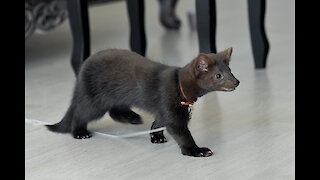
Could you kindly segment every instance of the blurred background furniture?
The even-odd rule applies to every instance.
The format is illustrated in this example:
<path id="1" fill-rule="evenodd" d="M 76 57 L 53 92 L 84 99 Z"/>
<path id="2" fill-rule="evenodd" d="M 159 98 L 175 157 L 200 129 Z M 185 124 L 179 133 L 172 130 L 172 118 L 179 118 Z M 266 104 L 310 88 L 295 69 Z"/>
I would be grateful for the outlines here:
<path id="1" fill-rule="evenodd" d="M 73 47 L 71 59 L 71 63 L 74 71 L 77 76 L 82 63 L 90 54 L 90 31 L 88 13 L 88 1 L 84 0 L 67 0 L 67 7 L 69 15 L 69 19 L 73 38 Z M 144 4 L 143 0 L 127 0 L 127 6 L 130 25 L 130 44 L 131 50 L 136 52 L 144 56 L 146 48 L 146 40 L 144 22 Z"/>
<path id="2" fill-rule="evenodd" d="M 59 25 L 69 16 L 70 23 L 73 39 L 73 48 L 71 58 L 71 63 L 76 76 L 82 63 L 90 54 L 90 29 L 88 13 L 88 5 L 94 5 L 117 0 L 29 0 L 25 0 L 25 40 L 35 31 L 40 33 L 54 28 Z M 251 38 L 251 42 L 254 59 L 255 68 L 265 68 L 268 54 L 269 46 L 264 27 L 265 7 L 265 0 L 248 0 L 249 24 Z M 195 0 L 196 24 L 198 33 L 199 47 L 199 52 L 208 53 L 213 53 L 217 52 L 216 47 L 216 4 L 215 0 Z M 130 49 L 144 56 L 146 52 L 146 46 L 147 42 L 146 38 L 144 20 L 144 0 L 126 0 L 127 7 L 130 26 Z M 159 19 L 161 23 L 166 29 L 171 30 L 180 29 L 181 22 L 175 13 L 175 8 L 178 0 L 158 0 L 160 7 Z"/>
<path id="3" fill-rule="evenodd" d="M 107 2 L 115 1 L 117 0 L 40 0 L 25 0 L 25 40 L 35 32 L 43 32 L 48 31 L 58 26 L 68 17 L 69 18 L 73 39 L 73 48 L 71 58 L 72 67 L 76 75 L 77 75 L 82 63 L 90 54 L 90 27 L 88 13 L 88 5 L 96 5 Z M 127 7 L 130 25 L 130 44 L 131 50 L 136 52 L 144 56 L 146 49 L 146 40 L 144 24 L 144 0 L 127 0 Z M 175 8 L 178 0 L 158 0 L 160 7 L 159 19 L 164 28 L 169 30 L 173 29 L 174 30 L 180 28 L 181 22 L 175 13 Z"/>
<path id="4" fill-rule="evenodd" d="M 269 49 L 269 44 L 266 35 L 264 26 L 265 8 L 265 0 L 248 0 L 249 22 L 252 49 L 254 57 L 255 68 L 265 68 Z M 199 46 L 199 51 L 204 53 L 217 52 L 216 47 L 216 40 L 215 36 L 216 32 L 216 7 L 215 0 L 196 0 L 196 17 L 198 34 Z"/>
<path id="5" fill-rule="evenodd" d="M 39 33 L 48 31 L 60 25 L 68 16 L 68 11 L 66 6 L 67 0 L 25 0 L 25 40 L 29 37 L 35 32 L 39 32 Z M 159 19 L 164 28 L 169 30 L 174 29 L 179 29 L 181 25 L 181 21 L 177 16 L 175 12 L 175 8 L 178 0 L 158 0 L 160 7 Z M 88 0 L 88 6 L 100 5 L 108 2 L 119 1 L 121 0 Z"/>
<path id="6" fill-rule="evenodd" d="M 26 39 L 31 36 L 34 32 L 38 32 L 39 33 L 48 31 L 58 26 L 67 18 L 68 14 L 66 7 L 66 0 L 25 0 L 25 39 Z"/>
<path id="7" fill-rule="evenodd" d="M 251 38 L 251 43 L 254 57 L 255 67 L 255 68 L 259 69 L 264 68 L 266 67 L 267 57 L 269 49 L 269 45 L 267 37 L 265 31 L 264 25 L 266 1 L 264 0 L 248 0 L 249 18 L 249 22 Z"/>

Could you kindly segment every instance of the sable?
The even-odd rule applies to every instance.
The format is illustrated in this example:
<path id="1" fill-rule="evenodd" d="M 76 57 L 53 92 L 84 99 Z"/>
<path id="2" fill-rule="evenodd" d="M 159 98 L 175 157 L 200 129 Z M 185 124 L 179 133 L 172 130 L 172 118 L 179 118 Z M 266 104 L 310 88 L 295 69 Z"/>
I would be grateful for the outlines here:
<path id="1" fill-rule="evenodd" d="M 111 118 L 118 122 L 136 124 L 142 124 L 141 116 L 131 110 L 132 107 L 137 107 L 145 110 L 155 115 L 155 120 L 152 125 L 151 129 L 162 127 L 166 127 L 167 131 L 174 139 L 181 149 L 182 154 L 191 156 L 204 157 L 210 156 L 214 153 L 208 148 L 197 146 L 188 129 L 189 116 L 188 105 L 193 103 L 200 97 L 209 92 L 216 91 L 232 91 L 239 85 L 239 81 L 235 78 L 228 67 L 232 51 L 232 47 L 217 54 L 212 53 L 208 54 L 201 53 L 189 63 L 183 67 L 173 67 L 154 62 L 136 53 L 126 50 L 109 49 L 98 52 L 87 59 L 83 64 L 80 70 L 74 90 L 71 103 L 64 117 L 59 123 L 52 125 L 47 125 L 48 129 L 55 132 L 66 133 L 71 133 L 75 139 L 84 139 L 89 138 L 93 135 L 87 130 L 87 124 L 92 121 L 100 119 L 108 111 Z M 162 131 L 149 134 L 153 143 L 162 143 L 167 142 Z"/>

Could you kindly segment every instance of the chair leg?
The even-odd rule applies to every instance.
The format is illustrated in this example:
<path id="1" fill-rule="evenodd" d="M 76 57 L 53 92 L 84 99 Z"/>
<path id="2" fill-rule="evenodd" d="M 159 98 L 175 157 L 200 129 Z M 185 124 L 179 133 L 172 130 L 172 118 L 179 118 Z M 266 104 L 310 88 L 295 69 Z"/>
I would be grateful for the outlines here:
<path id="1" fill-rule="evenodd" d="M 132 51 L 139 53 L 139 54 L 144 56 L 146 51 L 146 37 L 145 33 L 144 16 L 144 0 L 127 0 L 127 7 L 130 25 L 130 46 Z"/>
<path id="2" fill-rule="evenodd" d="M 81 66 L 83 62 L 90 54 L 90 34 L 89 29 L 88 8 L 88 4 L 87 0 L 67 0 L 67 5 L 69 16 L 69 20 L 72 33 L 73 41 L 73 47 L 71 59 L 71 64 L 74 72 L 77 77 L 78 74 Z"/>
<path id="3" fill-rule="evenodd" d="M 179 29 L 181 25 L 181 21 L 180 20 L 177 16 L 175 11 L 178 0 L 159 0 L 160 12 L 160 21 L 161 23 L 166 29 L 171 30 L 175 30 Z"/>
<path id="4" fill-rule="evenodd" d="M 203 53 L 216 53 L 216 37 L 215 39 L 216 31 L 216 4 L 215 0 L 196 0 L 196 14 L 197 28 L 199 44 L 199 51 Z"/>
<path id="5" fill-rule="evenodd" d="M 269 45 L 268 40 L 266 36 L 264 25 L 265 9 L 265 0 L 248 0 L 249 20 L 251 39 L 253 53 L 254 57 L 255 67 L 256 69 L 265 68 L 266 66 L 267 57 L 269 49 Z"/>

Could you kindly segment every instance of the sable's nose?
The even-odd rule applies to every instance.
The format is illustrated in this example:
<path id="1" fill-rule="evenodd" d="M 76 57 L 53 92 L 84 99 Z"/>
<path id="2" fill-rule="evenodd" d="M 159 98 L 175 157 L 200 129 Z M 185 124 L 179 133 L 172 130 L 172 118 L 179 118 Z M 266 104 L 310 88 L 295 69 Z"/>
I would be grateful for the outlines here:
<path id="1" fill-rule="evenodd" d="M 241 83 L 239 82 L 241 81 L 237 80 L 236 79 L 235 86 L 237 86 Z"/>

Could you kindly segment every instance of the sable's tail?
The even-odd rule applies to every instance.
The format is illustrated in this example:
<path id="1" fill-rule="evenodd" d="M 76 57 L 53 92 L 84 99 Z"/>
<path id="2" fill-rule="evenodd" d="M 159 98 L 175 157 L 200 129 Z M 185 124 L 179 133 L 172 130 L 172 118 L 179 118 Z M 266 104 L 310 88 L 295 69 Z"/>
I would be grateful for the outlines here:
<path id="1" fill-rule="evenodd" d="M 74 109 L 72 105 L 71 105 L 68 110 L 63 119 L 58 123 L 51 125 L 45 125 L 50 131 L 62 133 L 67 133 L 71 132 L 71 126 L 73 113 Z"/>
<path id="2" fill-rule="evenodd" d="M 67 133 L 71 132 L 71 127 L 68 127 L 64 126 L 63 121 L 60 122 L 52 125 L 45 125 L 50 131 L 62 133 Z"/>

